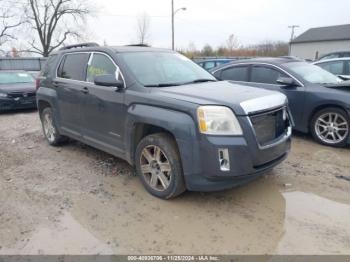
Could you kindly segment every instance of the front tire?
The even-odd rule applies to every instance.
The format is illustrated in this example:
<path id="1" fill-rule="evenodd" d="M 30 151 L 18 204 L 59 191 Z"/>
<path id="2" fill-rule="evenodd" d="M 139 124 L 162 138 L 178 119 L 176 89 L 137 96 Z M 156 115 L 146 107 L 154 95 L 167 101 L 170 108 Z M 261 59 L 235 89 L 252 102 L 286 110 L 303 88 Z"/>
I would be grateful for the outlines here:
<path id="1" fill-rule="evenodd" d="M 42 110 L 40 114 L 40 118 L 42 123 L 43 132 L 48 143 L 53 146 L 57 146 L 66 141 L 67 141 L 67 138 L 59 134 L 59 133 L 54 120 L 54 115 L 52 109 L 49 107 L 47 107 Z"/>
<path id="2" fill-rule="evenodd" d="M 329 107 L 321 110 L 316 113 L 313 117 L 311 123 L 311 132 L 315 140 L 321 144 L 329 146 L 338 147 L 344 147 L 347 143 L 349 138 L 350 130 L 350 119 L 348 114 L 342 109 Z"/>
<path id="3" fill-rule="evenodd" d="M 179 195 L 185 191 L 185 186 L 181 162 L 176 143 L 172 137 L 165 133 L 158 133 L 147 136 L 141 140 L 136 149 L 135 158 L 136 171 L 147 191 L 158 198 L 167 199 L 173 198 Z"/>

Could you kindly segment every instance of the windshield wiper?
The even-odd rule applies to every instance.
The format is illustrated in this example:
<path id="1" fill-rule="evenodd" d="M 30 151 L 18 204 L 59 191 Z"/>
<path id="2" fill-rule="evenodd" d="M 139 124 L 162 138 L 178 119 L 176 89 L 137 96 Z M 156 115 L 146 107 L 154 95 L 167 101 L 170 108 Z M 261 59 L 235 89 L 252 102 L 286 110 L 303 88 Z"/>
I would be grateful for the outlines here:
<path id="1" fill-rule="evenodd" d="M 212 79 L 208 79 L 204 78 L 202 79 L 197 79 L 189 82 L 183 83 L 186 84 L 196 83 L 211 82 L 215 82 L 218 80 Z"/>
<path id="2" fill-rule="evenodd" d="M 155 84 L 143 85 L 146 87 L 166 87 L 177 86 L 181 85 L 178 83 L 158 83 L 160 84 Z"/>

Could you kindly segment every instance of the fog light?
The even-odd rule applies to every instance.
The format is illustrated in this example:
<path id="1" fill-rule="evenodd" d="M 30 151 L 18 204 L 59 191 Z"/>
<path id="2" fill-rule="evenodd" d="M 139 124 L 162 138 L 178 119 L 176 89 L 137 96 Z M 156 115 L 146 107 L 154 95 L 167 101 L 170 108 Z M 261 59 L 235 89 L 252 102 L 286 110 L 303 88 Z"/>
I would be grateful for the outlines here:
<path id="1" fill-rule="evenodd" d="M 228 149 L 220 149 L 218 150 L 219 160 L 220 170 L 223 171 L 230 171 L 230 165 Z"/>

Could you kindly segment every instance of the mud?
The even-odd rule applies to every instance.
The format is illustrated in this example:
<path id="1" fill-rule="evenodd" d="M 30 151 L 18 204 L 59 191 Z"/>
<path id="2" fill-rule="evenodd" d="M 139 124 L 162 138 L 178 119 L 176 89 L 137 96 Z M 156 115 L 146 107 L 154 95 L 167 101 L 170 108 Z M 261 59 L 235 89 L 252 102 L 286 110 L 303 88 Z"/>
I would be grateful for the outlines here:
<path id="1" fill-rule="evenodd" d="M 350 177 L 350 149 L 333 149 L 316 144 L 310 138 L 300 135 L 294 135 L 292 152 L 286 161 L 261 179 L 240 188 L 214 193 L 202 193 L 188 192 L 175 200 L 163 201 L 151 196 L 146 192 L 128 164 L 107 154 L 76 142 L 72 142 L 60 148 L 50 147 L 43 138 L 37 112 L 0 114 L 0 254 L 278 254 L 350 254 L 350 182 L 339 177 Z"/>

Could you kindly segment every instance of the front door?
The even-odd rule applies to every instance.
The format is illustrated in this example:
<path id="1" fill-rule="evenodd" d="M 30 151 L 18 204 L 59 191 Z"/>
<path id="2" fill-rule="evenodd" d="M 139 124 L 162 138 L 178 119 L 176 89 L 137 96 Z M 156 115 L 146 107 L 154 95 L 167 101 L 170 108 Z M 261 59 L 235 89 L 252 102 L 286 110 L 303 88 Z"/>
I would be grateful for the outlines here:
<path id="1" fill-rule="evenodd" d="M 95 52 L 90 59 L 88 65 L 85 87 L 87 91 L 82 109 L 82 114 L 84 119 L 83 126 L 83 132 L 84 139 L 100 146 L 116 155 L 122 155 L 124 152 L 124 145 L 123 141 L 124 137 L 124 125 L 126 110 L 124 103 L 124 89 L 120 90 L 116 90 L 116 88 L 112 87 L 99 86 L 94 84 L 94 77 L 98 75 L 111 74 L 116 75 L 116 79 L 123 80 L 122 76 L 118 67 L 111 57 L 104 53 Z"/>

